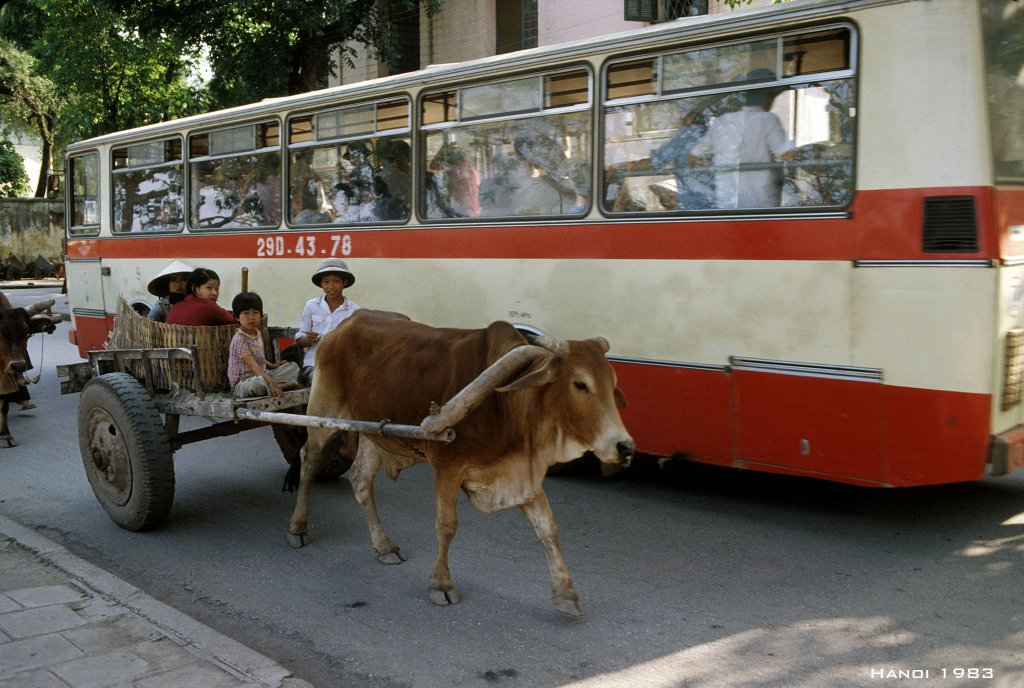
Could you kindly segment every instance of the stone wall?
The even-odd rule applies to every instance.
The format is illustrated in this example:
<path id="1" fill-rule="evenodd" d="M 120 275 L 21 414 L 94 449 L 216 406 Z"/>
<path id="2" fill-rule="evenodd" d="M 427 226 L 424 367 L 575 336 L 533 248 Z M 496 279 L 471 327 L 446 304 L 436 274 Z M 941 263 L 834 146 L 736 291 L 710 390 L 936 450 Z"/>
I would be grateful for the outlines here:
<path id="1" fill-rule="evenodd" d="M 40 278 L 54 276 L 62 269 L 62 239 L 64 235 L 64 204 L 62 199 L 15 199 L 1 198 L 0 203 L 0 279 Z"/>

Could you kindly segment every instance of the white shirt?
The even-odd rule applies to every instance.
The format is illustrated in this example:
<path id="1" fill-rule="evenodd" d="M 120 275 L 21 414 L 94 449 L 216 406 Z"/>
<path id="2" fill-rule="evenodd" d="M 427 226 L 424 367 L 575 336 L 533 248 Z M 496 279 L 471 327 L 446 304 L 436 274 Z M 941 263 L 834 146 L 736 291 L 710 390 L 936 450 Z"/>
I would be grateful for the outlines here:
<path id="1" fill-rule="evenodd" d="M 767 208 L 780 206 L 781 171 L 777 169 L 736 169 L 741 164 L 770 163 L 793 147 L 776 115 L 757 106 L 744 106 L 741 110 L 724 114 L 714 120 L 705 134 L 694 146 L 690 153 L 702 157 L 711 154 L 716 174 L 715 186 L 716 208 Z"/>
<path id="2" fill-rule="evenodd" d="M 326 301 L 326 295 L 322 295 L 309 300 L 305 305 L 300 322 L 297 336 L 301 336 L 307 332 L 316 332 L 321 338 L 334 329 L 342 322 L 358 310 L 360 306 L 345 296 L 341 305 L 331 312 Z M 318 342 L 306 348 L 303 361 L 303 366 L 313 366 Z"/>

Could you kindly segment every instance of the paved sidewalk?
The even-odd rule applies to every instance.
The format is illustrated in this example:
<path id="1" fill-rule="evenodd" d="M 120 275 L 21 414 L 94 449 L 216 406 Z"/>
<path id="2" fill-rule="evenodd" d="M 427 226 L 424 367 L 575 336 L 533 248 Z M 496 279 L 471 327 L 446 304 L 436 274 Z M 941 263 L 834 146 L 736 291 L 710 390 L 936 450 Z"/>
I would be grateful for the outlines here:
<path id="1" fill-rule="evenodd" d="M 293 677 L 286 668 L 155 599 L 135 587 L 73 555 L 66 549 L 0 514 L 0 688 L 313 688 L 308 682 Z"/>

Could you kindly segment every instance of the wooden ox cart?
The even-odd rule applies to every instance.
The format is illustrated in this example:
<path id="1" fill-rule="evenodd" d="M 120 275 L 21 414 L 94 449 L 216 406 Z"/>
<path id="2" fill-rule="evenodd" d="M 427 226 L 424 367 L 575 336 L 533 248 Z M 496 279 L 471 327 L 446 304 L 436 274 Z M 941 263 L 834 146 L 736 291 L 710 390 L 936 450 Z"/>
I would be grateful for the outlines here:
<path id="1" fill-rule="evenodd" d="M 228 436 L 269 424 L 288 463 L 297 468 L 306 427 L 318 427 L 412 439 L 451 442 L 456 436 L 452 427 L 472 411 L 531 347 L 512 350 L 441 407 L 436 405 L 420 425 L 402 425 L 389 422 L 341 419 L 304 415 L 309 389 L 286 391 L 283 397 L 234 398 L 228 389 L 226 373 L 227 348 L 236 326 L 186 327 L 154 323 L 140 316 L 121 301 L 108 348 L 89 352 L 87 362 L 58 366 L 63 394 L 81 392 L 77 421 L 80 450 L 85 471 L 98 501 L 114 522 L 128 530 L 141 531 L 159 527 L 171 509 L 175 486 L 173 453 L 182 446 L 207 439 Z M 327 462 L 321 477 L 338 477 L 351 463 L 339 455 L 337 462 Z M 206 427 L 182 431 L 179 420 L 184 416 L 201 416 L 212 422 Z M 264 326 L 264 342 L 272 343 L 295 332 Z M 269 346 L 268 361 L 278 358 L 277 346 Z"/>
<path id="2" fill-rule="evenodd" d="M 152 322 L 138 315 L 124 301 L 120 302 L 108 349 L 89 351 L 88 362 L 58 366 L 63 394 L 81 392 L 78 410 L 78 437 L 85 472 L 98 501 L 115 523 L 129 530 L 142 531 L 160 526 L 171 509 L 175 486 L 173 453 L 182 446 L 207 439 L 228 436 L 269 424 L 289 465 L 297 466 L 306 427 L 329 427 L 347 431 L 451 442 L 455 434 L 449 427 L 430 433 L 422 427 L 304 416 L 309 389 L 288 390 L 281 399 L 274 396 L 238 399 L 231 395 L 226 376 L 227 348 L 236 326 L 208 327 L 184 327 Z M 211 425 L 185 431 L 179 427 L 183 415 L 207 418 Z M 264 326 L 264 341 L 274 342 L 289 331 Z M 324 472 L 336 477 L 348 467 L 341 456 Z M 275 360 L 277 346 L 273 346 L 267 360 Z"/>

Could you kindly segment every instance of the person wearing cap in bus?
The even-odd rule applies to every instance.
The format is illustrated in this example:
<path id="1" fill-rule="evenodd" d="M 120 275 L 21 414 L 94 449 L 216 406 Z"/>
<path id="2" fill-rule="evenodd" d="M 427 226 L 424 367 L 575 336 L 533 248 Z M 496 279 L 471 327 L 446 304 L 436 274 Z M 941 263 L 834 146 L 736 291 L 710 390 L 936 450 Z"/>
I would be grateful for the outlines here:
<path id="1" fill-rule="evenodd" d="M 359 309 L 359 305 L 344 295 L 343 291 L 354 283 L 355 278 L 344 261 L 334 258 L 326 258 L 320 262 L 311 279 L 314 284 L 323 290 L 323 294 L 309 300 L 305 305 L 300 321 L 296 343 L 305 349 L 303 360 L 301 380 L 307 383 L 311 382 L 317 346 L 322 338 Z"/>
<path id="2" fill-rule="evenodd" d="M 165 322 L 171 306 L 170 301 L 170 293 L 185 294 L 187 278 L 194 268 L 184 262 L 176 260 L 167 266 L 154 278 L 150 281 L 147 288 L 150 293 L 158 298 L 155 304 L 148 314 L 149 319 L 158 322 Z"/>

